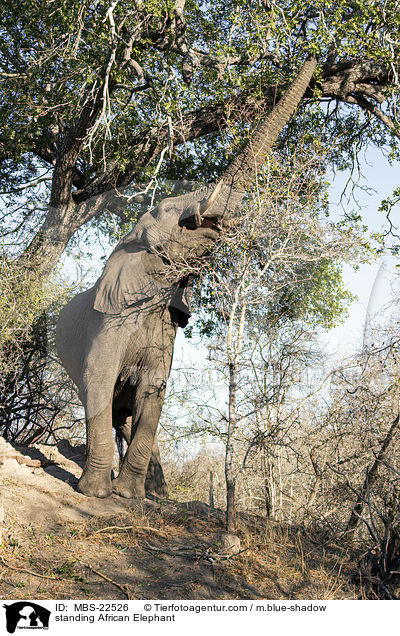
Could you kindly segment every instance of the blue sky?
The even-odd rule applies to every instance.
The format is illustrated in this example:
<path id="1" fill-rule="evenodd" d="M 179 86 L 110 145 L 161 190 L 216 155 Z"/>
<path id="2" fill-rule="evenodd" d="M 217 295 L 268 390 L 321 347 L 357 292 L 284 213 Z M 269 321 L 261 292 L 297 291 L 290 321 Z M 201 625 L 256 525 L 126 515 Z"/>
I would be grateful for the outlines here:
<path id="1" fill-rule="evenodd" d="M 346 288 L 359 298 L 351 306 L 348 318 L 342 325 L 330 331 L 323 339 L 328 352 L 346 355 L 361 348 L 369 323 L 383 320 L 391 312 L 388 308 L 399 283 L 400 272 L 395 268 L 399 261 L 388 253 L 369 265 L 362 265 L 356 273 L 349 265 L 344 268 L 344 279 Z M 360 185 L 364 185 L 375 192 L 368 194 L 360 190 L 357 195 L 358 201 L 361 206 L 360 214 L 371 232 L 378 232 L 387 228 L 385 215 L 378 211 L 381 200 L 391 195 L 394 189 L 400 185 L 400 163 L 391 165 L 378 149 L 371 149 L 360 163 L 364 178 L 360 179 Z M 340 210 L 339 200 L 347 179 L 347 175 L 338 175 L 333 182 L 330 197 L 332 210 Z M 400 224 L 399 207 L 391 212 L 392 222 Z M 350 202 L 348 207 L 356 209 L 354 202 Z"/>

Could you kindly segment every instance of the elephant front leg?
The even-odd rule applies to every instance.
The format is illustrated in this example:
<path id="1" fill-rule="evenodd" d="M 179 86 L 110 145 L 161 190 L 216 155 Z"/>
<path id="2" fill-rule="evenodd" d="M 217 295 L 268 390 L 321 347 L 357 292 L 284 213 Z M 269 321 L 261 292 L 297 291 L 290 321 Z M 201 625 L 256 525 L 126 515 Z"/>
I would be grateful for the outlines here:
<path id="1" fill-rule="evenodd" d="M 153 447 L 154 440 L 163 402 L 164 392 L 158 389 L 150 390 L 142 390 L 138 388 L 136 392 L 132 427 L 134 432 L 133 438 L 128 447 L 119 475 L 113 482 L 113 491 L 120 496 L 128 498 L 145 498 L 145 480 Z"/>
<path id="2" fill-rule="evenodd" d="M 111 471 L 114 453 L 114 441 L 112 433 L 111 412 L 111 404 L 101 412 L 91 417 L 88 416 L 86 421 L 87 431 L 87 451 L 85 464 L 83 472 L 78 484 L 78 490 L 85 495 L 102 498 L 112 495 L 111 475 Z"/>

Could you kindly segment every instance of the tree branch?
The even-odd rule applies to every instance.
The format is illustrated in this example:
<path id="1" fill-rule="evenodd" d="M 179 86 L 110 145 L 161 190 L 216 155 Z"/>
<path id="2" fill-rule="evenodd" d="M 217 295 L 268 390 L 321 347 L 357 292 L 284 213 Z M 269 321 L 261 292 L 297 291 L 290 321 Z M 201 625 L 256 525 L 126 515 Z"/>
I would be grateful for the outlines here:
<path id="1" fill-rule="evenodd" d="M 372 104 L 366 99 L 359 95 L 349 96 L 342 98 L 342 101 L 353 105 L 357 105 L 364 110 L 366 110 L 372 114 L 384 124 L 396 137 L 400 139 L 400 132 L 395 125 L 391 119 L 381 110 L 376 106 Z"/>
<path id="2" fill-rule="evenodd" d="M 172 126 L 178 133 L 175 140 L 175 145 L 194 140 L 211 133 L 219 132 L 227 127 L 229 121 L 248 120 L 264 116 L 282 95 L 285 86 L 264 86 L 264 99 L 258 99 L 248 91 L 243 91 L 225 100 L 188 112 L 179 120 L 172 122 Z M 379 64 L 353 60 L 345 63 L 336 64 L 324 71 L 325 80 L 318 86 L 313 81 L 305 93 L 305 99 L 312 99 L 316 88 L 322 91 L 322 98 L 329 97 L 370 110 L 390 131 L 398 135 L 395 125 L 388 116 L 360 96 L 352 96 L 353 92 L 371 93 L 378 102 L 381 96 L 376 88 L 376 82 L 388 77 L 389 71 Z M 130 143 L 132 153 L 123 172 L 118 165 L 110 166 L 109 170 L 96 178 L 79 192 L 74 195 L 77 203 L 110 188 L 127 186 L 140 174 L 141 170 L 157 157 L 166 143 L 168 135 L 168 126 L 164 124 L 157 127 L 148 127 L 134 137 Z"/>

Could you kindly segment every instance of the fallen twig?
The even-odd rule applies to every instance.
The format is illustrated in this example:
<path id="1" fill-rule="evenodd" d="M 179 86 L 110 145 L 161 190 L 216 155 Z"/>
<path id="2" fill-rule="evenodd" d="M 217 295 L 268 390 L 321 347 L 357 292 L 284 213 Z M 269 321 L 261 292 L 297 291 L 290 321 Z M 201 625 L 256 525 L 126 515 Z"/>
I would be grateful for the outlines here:
<path id="1" fill-rule="evenodd" d="M 32 575 L 36 577 L 58 581 L 71 583 L 74 582 L 73 579 L 65 579 L 49 575 L 45 575 L 23 568 L 12 566 L 5 561 L 3 557 L 0 557 L 0 562 L 5 566 L 12 570 L 18 571 Z"/>
<path id="2" fill-rule="evenodd" d="M 247 547 L 234 554 L 219 556 L 218 554 L 215 558 L 217 559 L 215 560 L 221 560 L 219 561 L 230 559 L 234 557 L 236 557 L 242 554 L 250 549 L 250 547 Z"/>
<path id="3" fill-rule="evenodd" d="M 192 557 L 194 560 L 194 564 L 197 565 L 201 559 L 214 563 L 230 559 L 239 555 L 249 550 L 249 547 L 242 550 L 235 554 L 225 555 L 221 555 L 221 556 L 217 554 L 213 555 L 208 554 L 209 550 L 211 550 L 211 547 L 207 547 L 201 552 L 199 556 L 193 551 L 194 547 L 189 547 L 186 549 L 184 548 L 179 551 L 178 550 L 174 551 L 156 547 L 147 543 L 142 547 L 151 551 L 155 552 L 159 552 L 171 556 Z"/>
<path id="4" fill-rule="evenodd" d="M 79 562 L 82 566 L 87 568 L 101 578 L 105 580 L 121 590 L 128 600 L 132 600 L 134 598 L 131 593 L 129 589 L 128 585 L 121 585 L 115 581 L 109 578 L 100 572 L 96 570 L 89 565 L 79 561 Z"/>
<path id="5" fill-rule="evenodd" d="M 133 526 L 108 526 L 110 527 L 105 527 L 97 530 L 93 532 L 93 534 L 97 534 L 103 532 L 114 530 L 119 531 L 131 530 L 135 527 Z"/>
<path id="6" fill-rule="evenodd" d="M 208 552 L 209 552 L 210 548 L 211 550 L 210 546 L 207 546 L 196 560 L 194 563 L 194 565 L 198 565 L 200 560 L 204 558 L 209 558 Z"/>
<path id="7" fill-rule="evenodd" d="M 159 530 L 155 528 L 148 526 L 130 526 L 110 526 L 102 528 L 93 532 L 96 534 L 103 532 L 115 530 L 116 531 L 141 530 L 148 530 L 158 534 L 164 537 L 164 538 L 168 538 L 165 532 Z"/>
<path id="8" fill-rule="evenodd" d="M 12 454 L 8 455 L 3 455 L 1 456 L 1 460 L 14 459 L 19 464 L 26 465 L 29 467 L 37 468 L 41 468 L 43 466 L 43 462 L 40 460 L 35 460 L 25 456 L 17 454 Z"/>
<path id="9" fill-rule="evenodd" d="M 155 546 L 150 545 L 149 543 L 145 543 L 143 547 L 148 550 L 156 552 L 160 552 L 171 556 L 175 556 L 190 557 L 196 558 L 196 553 L 192 552 L 195 548 L 200 546 L 195 546 L 191 547 L 189 546 L 186 548 L 182 548 L 174 550 L 167 550 L 163 548 L 159 548 Z"/>

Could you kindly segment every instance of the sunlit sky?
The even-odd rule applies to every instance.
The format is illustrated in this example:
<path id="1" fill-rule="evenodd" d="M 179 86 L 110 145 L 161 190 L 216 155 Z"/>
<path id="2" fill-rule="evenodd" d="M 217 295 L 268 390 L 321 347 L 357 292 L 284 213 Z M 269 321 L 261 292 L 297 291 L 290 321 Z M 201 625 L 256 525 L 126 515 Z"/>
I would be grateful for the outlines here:
<path id="1" fill-rule="evenodd" d="M 362 347 L 363 341 L 367 336 L 369 325 L 385 320 L 393 309 L 393 297 L 397 290 L 400 294 L 400 272 L 396 267 L 400 261 L 388 252 L 370 264 L 362 265 L 358 271 L 354 271 L 349 265 L 344 267 L 343 276 L 346 288 L 359 298 L 351 306 L 348 317 L 344 324 L 332 330 L 323 338 L 327 351 L 339 355 L 346 355 Z M 359 190 L 357 194 L 358 201 L 361 206 L 360 214 L 371 232 L 387 231 L 388 226 L 384 213 L 378 211 L 381 200 L 391 195 L 394 189 L 400 185 L 400 163 L 391 166 L 377 149 L 370 151 L 362 163 L 362 170 L 364 177 L 359 183 L 375 191 L 371 195 Z M 346 179 L 346 175 L 339 175 L 334 180 L 330 196 L 332 211 L 339 210 L 338 204 Z M 391 217 L 392 222 L 400 226 L 399 207 L 393 209 Z M 347 206 L 356 208 L 354 201 Z"/>

